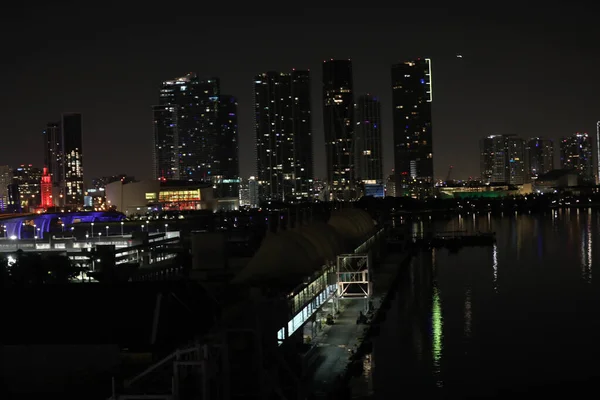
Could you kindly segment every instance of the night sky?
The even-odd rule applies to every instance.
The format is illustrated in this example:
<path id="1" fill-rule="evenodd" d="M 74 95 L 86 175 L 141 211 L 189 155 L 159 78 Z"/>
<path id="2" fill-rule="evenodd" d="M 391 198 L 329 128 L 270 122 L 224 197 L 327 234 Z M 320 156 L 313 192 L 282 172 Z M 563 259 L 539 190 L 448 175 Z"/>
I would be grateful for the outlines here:
<path id="1" fill-rule="evenodd" d="M 86 179 L 123 172 L 143 179 L 151 176 L 152 121 L 151 106 L 156 103 L 161 82 L 195 70 L 201 76 L 220 76 L 223 92 L 239 98 L 241 171 L 243 178 L 254 174 L 253 75 L 269 70 L 285 71 L 309 68 L 313 74 L 313 123 L 316 177 L 325 177 L 320 78 L 323 59 L 353 58 L 355 95 L 369 92 L 382 100 L 384 135 L 384 169 L 388 174 L 393 166 L 390 71 L 392 63 L 420 57 L 432 58 L 434 163 L 437 178 L 444 178 L 451 163 L 456 179 L 479 175 L 478 138 L 490 134 L 558 137 L 576 132 L 595 133 L 596 120 L 600 119 L 600 57 L 598 49 L 600 30 L 595 11 L 576 6 L 579 2 L 544 2 L 545 9 L 528 8 L 528 2 L 502 2 L 502 10 L 482 2 L 480 8 L 452 3 L 453 8 L 360 8 L 349 2 L 320 2 L 335 8 L 301 7 L 302 2 L 218 2 L 224 5 L 204 7 L 201 2 L 146 2 L 122 7 L 113 2 L 87 4 L 83 2 L 21 6 L 3 9 L 0 19 L 2 64 L 0 164 L 31 163 L 42 166 L 42 131 L 47 121 L 58 120 L 61 112 L 82 112 L 84 117 L 84 163 Z"/>

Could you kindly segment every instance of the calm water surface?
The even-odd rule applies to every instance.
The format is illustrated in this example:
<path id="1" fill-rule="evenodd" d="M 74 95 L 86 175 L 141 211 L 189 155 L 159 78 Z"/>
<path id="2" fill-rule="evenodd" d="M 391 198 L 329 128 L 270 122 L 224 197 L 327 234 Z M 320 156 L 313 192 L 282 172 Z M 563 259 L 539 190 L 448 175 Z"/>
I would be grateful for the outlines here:
<path id="1" fill-rule="evenodd" d="M 453 255 L 442 249 L 420 253 L 403 273 L 403 279 L 380 335 L 375 339 L 372 360 L 372 385 L 378 399 L 396 398 L 403 395 L 431 398 L 460 398 L 504 395 L 508 398 L 520 394 L 526 395 L 563 392 L 573 396 L 575 391 L 587 394 L 595 377 L 600 375 L 599 352 L 600 302 L 600 213 L 589 210 L 552 212 L 544 216 L 512 215 L 497 219 L 486 215 L 433 223 L 427 222 L 413 224 L 415 230 L 436 228 L 441 230 L 496 231 L 497 243 L 494 247 L 466 248 Z"/>

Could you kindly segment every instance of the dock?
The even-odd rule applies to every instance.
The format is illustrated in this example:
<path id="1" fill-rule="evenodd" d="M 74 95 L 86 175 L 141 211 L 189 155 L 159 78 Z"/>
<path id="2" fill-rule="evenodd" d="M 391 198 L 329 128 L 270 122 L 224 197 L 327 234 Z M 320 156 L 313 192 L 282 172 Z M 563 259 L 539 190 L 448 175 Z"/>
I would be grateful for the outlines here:
<path id="1" fill-rule="evenodd" d="M 422 235 L 414 235 L 412 242 L 409 242 L 409 246 L 413 248 L 423 249 L 427 250 L 445 248 L 454 253 L 464 247 L 493 246 L 496 242 L 495 232 L 484 232 L 470 233 L 456 231 L 432 233 Z"/>
<path id="2" fill-rule="evenodd" d="M 343 308 L 332 326 L 328 327 L 314 340 L 315 364 L 311 377 L 308 390 L 314 399 L 348 398 L 350 386 L 354 394 L 359 393 L 367 396 L 372 394 L 372 387 L 362 382 L 357 386 L 355 382 L 351 382 L 356 375 L 356 368 L 362 365 L 371 332 L 380 321 L 379 310 L 386 307 L 384 303 L 390 302 L 389 296 L 393 287 L 397 282 L 396 278 L 408 257 L 409 253 L 393 253 L 388 255 L 375 269 L 373 277 L 373 295 L 371 299 L 372 310 L 367 313 L 368 323 L 357 324 L 357 318 L 360 311 L 364 310 L 365 299 L 352 299 L 344 300 Z"/>

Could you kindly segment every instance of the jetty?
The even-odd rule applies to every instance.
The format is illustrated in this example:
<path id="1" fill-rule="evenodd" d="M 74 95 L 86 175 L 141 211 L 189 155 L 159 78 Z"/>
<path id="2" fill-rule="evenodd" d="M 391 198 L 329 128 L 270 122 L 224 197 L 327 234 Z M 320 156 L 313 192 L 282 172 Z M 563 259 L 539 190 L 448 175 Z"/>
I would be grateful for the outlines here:
<path id="1" fill-rule="evenodd" d="M 495 232 L 483 232 L 469 233 L 462 231 L 447 231 L 443 232 L 439 232 L 413 235 L 412 241 L 407 244 L 414 249 L 423 249 L 425 250 L 445 248 L 454 253 L 464 247 L 493 246 L 496 242 L 496 237 Z"/>

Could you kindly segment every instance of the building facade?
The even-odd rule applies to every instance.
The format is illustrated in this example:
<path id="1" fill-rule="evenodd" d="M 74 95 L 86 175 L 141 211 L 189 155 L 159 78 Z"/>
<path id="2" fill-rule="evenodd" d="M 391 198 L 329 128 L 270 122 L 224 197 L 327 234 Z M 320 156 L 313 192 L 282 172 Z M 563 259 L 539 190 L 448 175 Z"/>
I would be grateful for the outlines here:
<path id="1" fill-rule="evenodd" d="M 13 184 L 16 185 L 16 190 L 13 189 L 13 200 L 17 192 L 21 209 L 29 212 L 40 206 L 41 202 L 41 188 L 42 170 L 30 164 L 24 164 L 14 169 L 12 173 L 13 179 Z"/>
<path id="2" fill-rule="evenodd" d="M 379 100 L 368 94 L 359 96 L 356 107 L 356 153 L 357 179 L 364 182 L 376 183 L 381 183 L 383 179 L 382 148 L 381 107 Z"/>
<path id="3" fill-rule="evenodd" d="M 554 144 L 552 140 L 538 137 L 528 139 L 527 144 L 527 161 L 529 174 L 531 178 L 536 179 L 541 175 L 548 173 L 554 169 Z"/>
<path id="4" fill-rule="evenodd" d="M 331 60 L 323 62 L 323 113 L 326 159 L 327 181 L 334 199 L 349 199 L 355 186 L 355 153 L 354 132 L 355 128 L 354 117 L 353 68 L 351 60 Z"/>
<path id="5" fill-rule="evenodd" d="M 217 157 L 218 122 L 220 86 L 218 78 L 201 79 L 193 72 L 182 77 L 163 82 L 159 97 L 159 104 L 153 107 L 154 123 L 154 137 L 153 174 L 155 179 L 201 181 L 210 181 L 213 175 L 217 175 L 215 161 Z"/>
<path id="6" fill-rule="evenodd" d="M 483 182 L 487 184 L 492 183 L 501 184 L 521 185 L 529 181 L 529 175 L 526 158 L 526 147 L 525 140 L 514 135 L 491 135 L 482 139 L 480 143 L 481 155 L 481 177 Z"/>
<path id="7" fill-rule="evenodd" d="M 12 169 L 7 165 L 0 165 L 0 211 L 3 211 L 7 209 L 8 203 L 9 186 L 12 182 Z"/>
<path id="8" fill-rule="evenodd" d="M 409 195 L 416 197 L 423 197 L 431 195 L 434 181 L 433 172 L 432 117 L 432 86 L 431 59 L 418 59 L 414 61 L 410 61 L 393 65 L 391 74 L 392 78 L 393 124 L 394 148 L 394 167 L 396 179 L 396 192 L 398 196 Z"/>
<path id="9" fill-rule="evenodd" d="M 44 165 L 47 169 L 52 183 L 54 205 L 77 207 L 83 205 L 84 195 L 83 141 L 82 113 L 63 113 L 59 122 L 49 122 L 43 132 L 44 150 Z"/>
<path id="10" fill-rule="evenodd" d="M 234 96 L 228 95 L 220 95 L 219 100 L 217 121 L 218 125 L 217 147 L 216 145 L 217 156 L 215 160 L 215 169 L 219 173 L 212 178 L 216 188 L 218 197 L 239 197 L 240 184 L 239 173 L 238 117 L 238 105 L 237 100 Z"/>
<path id="11" fill-rule="evenodd" d="M 75 206 L 83 205 L 84 195 L 83 145 L 82 124 L 82 115 L 77 113 L 62 114 L 61 126 L 62 142 L 62 149 L 64 153 L 64 161 L 63 165 L 64 177 L 63 192 L 64 190 L 64 205 Z"/>
<path id="12" fill-rule="evenodd" d="M 576 170 L 582 179 L 587 182 L 595 182 L 595 171 L 593 159 L 593 147 L 591 137 L 586 133 L 577 133 L 570 136 L 562 138 L 560 142 L 560 161 L 562 169 L 572 169 Z"/>
<path id="13" fill-rule="evenodd" d="M 256 76 L 254 82 L 254 92 L 257 174 L 261 200 L 301 201 L 312 197 L 313 165 L 310 90 L 310 71 L 294 71 L 290 73 L 268 72 Z"/>

